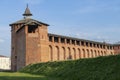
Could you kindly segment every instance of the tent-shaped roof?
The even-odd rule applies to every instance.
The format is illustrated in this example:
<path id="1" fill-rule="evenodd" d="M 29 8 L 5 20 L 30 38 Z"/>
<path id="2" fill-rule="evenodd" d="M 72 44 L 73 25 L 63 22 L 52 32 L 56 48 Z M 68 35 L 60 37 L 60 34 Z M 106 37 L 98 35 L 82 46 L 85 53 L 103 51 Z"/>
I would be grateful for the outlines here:
<path id="1" fill-rule="evenodd" d="M 10 26 L 18 24 L 21 24 L 26 25 L 30 23 L 35 23 L 39 25 L 44 24 L 42 25 L 50 26 L 47 24 L 42 22 L 29 18 L 27 19 L 23 19 L 15 22 L 11 24 L 10 25 Z"/>
<path id="2" fill-rule="evenodd" d="M 23 15 L 25 17 L 23 19 L 15 22 L 11 24 L 10 25 L 10 26 L 14 25 L 19 24 L 25 25 L 33 23 L 40 25 L 42 24 L 48 26 L 50 26 L 48 24 L 35 20 L 30 18 L 31 15 L 32 17 L 32 15 L 29 8 L 28 9 L 28 4 L 26 8 L 26 9 Z"/>
<path id="3" fill-rule="evenodd" d="M 23 15 L 24 16 L 32 16 L 32 15 L 29 8 L 28 9 L 28 4 L 27 7 Z"/>

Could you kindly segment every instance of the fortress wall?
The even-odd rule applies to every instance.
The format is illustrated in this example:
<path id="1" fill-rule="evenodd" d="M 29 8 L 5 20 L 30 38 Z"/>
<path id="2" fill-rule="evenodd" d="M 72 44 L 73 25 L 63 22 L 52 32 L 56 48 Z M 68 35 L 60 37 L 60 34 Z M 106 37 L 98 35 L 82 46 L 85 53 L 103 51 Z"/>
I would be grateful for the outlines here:
<path id="1" fill-rule="evenodd" d="M 52 36 L 51 41 L 49 38 L 49 60 L 52 61 L 67 60 L 71 59 L 73 60 L 83 58 L 92 58 L 100 56 L 103 56 L 114 55 L 114 51 L 112 46 L 110 45 L 101 44 L 93 43 L 92 41 L 92 45 L 91 47 L 91 42 L 87 42 L 87 43 L 86 45 L 86 41 L 80 41 L 78 44 L 77 40 L 68 39 L 71 41 L 68 43 L 66 41 L 66 37 L 63 42 L 61 39 L 61 37 L 58 37 L 58 40 L 55 40 L 55 36 Z M 111 48 L 108 47 L 111 46 Z M 72 42 L 73 41 L 75 42 Z M 82 42 L 84 43 L 81 43 Z"/>

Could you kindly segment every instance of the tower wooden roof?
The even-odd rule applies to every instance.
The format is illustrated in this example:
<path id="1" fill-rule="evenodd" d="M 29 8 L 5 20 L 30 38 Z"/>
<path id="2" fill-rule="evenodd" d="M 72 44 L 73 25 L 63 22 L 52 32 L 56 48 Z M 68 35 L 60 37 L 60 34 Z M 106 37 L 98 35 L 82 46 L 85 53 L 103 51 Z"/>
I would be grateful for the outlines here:
<path id="1" fill-rule="evenodd" d="M 89 40 L 77 38 L 73 37 L 60 35 L 49 33 L 48 32 L 48 36 L 52 36 L 57 37 L 69 39 L 73 40 L 82 41 L 93 43 L 100 44 L 108 45 L 113 46 L 113 44 L 101 42 Z"/>
<path id="2" fill-rule="evenodd" d="M 27 4 L 27 6 L 26 9 L 23 15 L 24 16 L 32 16 L 32 13 L 31 13 L 29 8 Z"/>
<path id="3" fill-rule="evenodd" d="M 35 23 L 39 25 L 43 24 L 44 25 L 49 26 L 49 25 L 40 21 L 38 21 L 29 17 L 32 16 L 32 13 L 31 13 L 29 8 L 28 5 L 27 6 L 23 15 L 25 17 L 21 20 L 19 20 L 11 24 L 10 25 L 10 26 L 19 24 L 26 25 L 31 23 Z"/>
<path id="4" fill-rule="evenodd" d="M 19 24 L 26 25 L 30 23 L 35 23 L 39 25 L 43 24 L 44 25 L 49 26 L 49 25 L 40 21 L 38 21 L 34 19 L 28 18 L 29 19 L 25 19 L 19 20 L 11 24 L 10 25 L 10 26 Z"/>

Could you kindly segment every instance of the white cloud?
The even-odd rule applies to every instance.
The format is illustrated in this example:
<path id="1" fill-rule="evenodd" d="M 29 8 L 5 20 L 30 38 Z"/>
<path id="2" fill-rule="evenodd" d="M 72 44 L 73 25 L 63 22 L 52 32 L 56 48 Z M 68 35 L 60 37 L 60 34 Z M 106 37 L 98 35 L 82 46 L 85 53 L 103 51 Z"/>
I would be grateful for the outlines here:
<path id="1" fill-rule="evenodd" d="M 76 37 L 86 38 L 90 37 L 90 34 L 86 33 L 83 33 L 81 32 L 76 34 L 75 33 Z"/>
<path id="2" fill-rule="evenodd" d="M 77 33 L 66 35 L 69 36 L 82 39 L 95 41 L 102 42 L 113 43 L 114 42 L 109 36 L 98 33 L 87 33 L 83 32 L 79 32 Z"/>

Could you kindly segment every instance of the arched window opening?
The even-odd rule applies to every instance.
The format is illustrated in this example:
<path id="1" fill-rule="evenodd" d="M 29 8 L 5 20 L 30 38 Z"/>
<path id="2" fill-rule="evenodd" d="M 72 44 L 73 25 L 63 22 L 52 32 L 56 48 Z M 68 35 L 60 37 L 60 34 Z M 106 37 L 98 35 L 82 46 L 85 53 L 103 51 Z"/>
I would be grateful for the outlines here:
<path id="1" fill-rule="evenodd" d="M 49 46 L 49 49 L 50 61 L 53 61 L 53 53 L 52 46 Z"/>
<path id="2" fill-rule="evenodd" d="M 76 51 L 74 47 L 73 50 L 73 58 L 76 59 Z"/>
<path id="3" fill-rule="evenodd" d="M 55 48 L 55 52 L 54 56 L 55 60 L 59 60 L 59 47 L 57 45 Z"/>
<path id="4" fill-rule="evenodd" d="M 86 55 L 88 59 L 90 56 L 88 48 L 87 51 L 87 55 Z"/>
<path id="5" fill-rule="evenodd" d="M 98 56 L 100 56 L 100 52 L 98 50 Z"/>
<path id="6" fill-rule="evenodd" d="M 94 57 L 97 57 L 97 53 L 95 49 L 94 53 Z"/>
<path id="7" fill-rule="evenodd" d="M 62 49 L 63 60 L 65 60 L 66 55 L 65 54 L 65 48 L 63 46 Z"/>
<path id="8" fill-rule="evenodd" d="M 85 50 L 83 48 L 82 50 L 83 54 L 83 58 L 86 58 L 85 54 Z"/>
<path id="9" fill-rule="evenodd" d="M 68 55 L 67 59 L 72 59 L 71 51 L 69 47 L 68 48 Z"/>
<path id="10" fill-rule="evenodd" d="M 81 52 L 79 48 L 78 47 L 78 53 L 80 59 L 81 57 Z"/>
<path id="11" fill-rule="evenodd" d="M 103 51 L 101 51 L 101 56 L 103 56 Z"/>
<path id="12" fill-rule="evenodd" d="M 91 50 L 91 58 L 93 58 L 93 50 Z"/>

